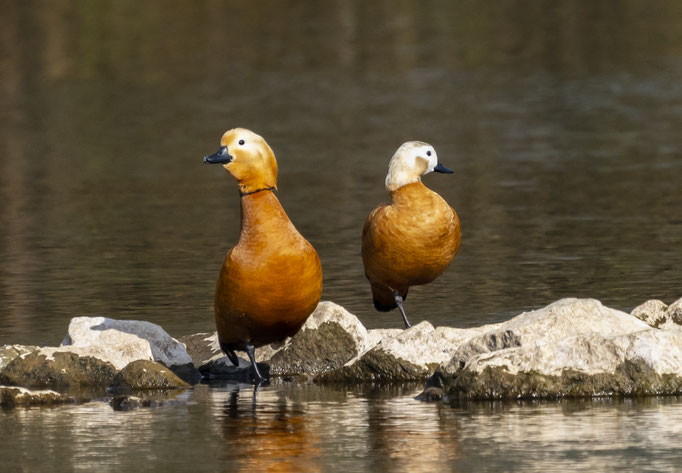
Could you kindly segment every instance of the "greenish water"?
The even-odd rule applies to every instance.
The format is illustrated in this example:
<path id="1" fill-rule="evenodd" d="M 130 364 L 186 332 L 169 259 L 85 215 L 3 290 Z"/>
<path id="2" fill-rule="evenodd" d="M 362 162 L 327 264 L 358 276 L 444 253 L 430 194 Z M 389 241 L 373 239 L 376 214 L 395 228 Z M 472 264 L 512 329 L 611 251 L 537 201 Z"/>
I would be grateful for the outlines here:
<path id="1" fill-rule="evenodd" d="M 455 206 L 462 222 L 462 247 L 451 268 L 434 283 L 412 290 L 406 307 L 411 321 L 465 327 L 500 321 L 565 296 L 592 297 L 625 311 L 652 297 L 671 303 L 682 294 L 682 2 L 619 1 L 309 2 L 158 1 L 4 2 L 0 29 L 0 343 L 58 345 L 72 316 L 97 315 L 153 321 L 175 336 L 213 329 L 212 301 L 215 279 L 225 251 L 238 240 L 239 205 L 235 183 L 224 171 L 201 163 L 228 127 L 245 126 L 263 135 L 276 152 L 280 166 L 279 197 L 294 223 L 319 251 L 324 271 L 324 298 L 344 305 L 370 328 L 402 326 L 398 313 L 375 313 L 359 255 L 361 227 L 371 208 L 388 198 L 382 185 L 390 156 L 404 140 L 430 141 L 453 176 L 429 175 L 424 181 Z M 43 460 L 62 470 L 85 469 L 91 452 L 110 472 L 141 464 L 203 465 L 214 471 L 267 458 L 267 443 L 254 454 L 258 427 L 286 444 L 276 458 L 298 470 L 379 470 L 411 465 L 431 448 L 453 470 L 500 469 L 508 457 L 510 469 L 566 469 L 567 465 L 631 465 L 636 469 L 671 470 L 676 454 L 667 442 L 681 411 L 677 400 L 585 404 L 580 414 L 566 413 L 566 403 L 454 409 L 422 405 L 403 392 L 361 392 L 337 397 L 336 391 L 273 387 L 260 392 L 255 412 L 240 403 L 234 423 L 224 410 L 230 396 L 224 389 L 202 387 L 187 394 L 187 405 L 119 415 L 103 404 L 2 413 L 2 458 L 12 457 L 17 471 L 30 471 Z M 348 443 L 346 437 L 306 440 L 332 418 L 358 439 Z M 375 431 L 386 424 L 393 433 L 390 442 Z M 360 405 L 366 408 L 365 418 L 345 414 Z M 304 440 L 287 439 L 299 426 Z M 231 442 L 246 430 L 246 443 Z"/>

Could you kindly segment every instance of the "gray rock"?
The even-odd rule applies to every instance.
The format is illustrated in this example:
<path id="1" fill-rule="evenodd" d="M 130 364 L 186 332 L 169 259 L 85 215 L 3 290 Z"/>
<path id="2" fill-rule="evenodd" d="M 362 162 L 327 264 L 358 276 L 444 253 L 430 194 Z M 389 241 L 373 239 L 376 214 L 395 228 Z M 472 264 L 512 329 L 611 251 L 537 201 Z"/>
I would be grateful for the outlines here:
<path id="1" fill-rule="evenodd" d="M 184 345 L 169 335 L 160 326 L 146 321 L 124 320 L 119 320 L 102 317 L 75 317 L 70 322 L 67 335 L 62 343 L 62 348 L 84 355 L 93 356 L 112 363 L 118 369 L 122 369 L 130 363 L 139 360 L 153 360 L 166 366 L 188 381 L 192 382 L 200 378 Z"/>
<path id="2" fill-rule="evenodd" d="M 5 345 L 0 348 L 0 372 L 14 359 L 19 356 L 27 354 L 37 349 L 37 346 L 16 345 Z"/>
<path id="3" fill-rule="evenodd" d="M 184 344 L 187 352 L 191 358 L 194 365 L 198 368 L 218 358 L 225 356 L 222 352 L 218 343 L 217 332 L 211 333 L 200 333 L 179 337 L 178 341 Z"/>
<path id="4" fill-rule="evenodd" d="M 184 388 L 188 388 L 189 384 L 184 381 L 177 376 L 168 368 L 161 364 L 147 360 L 138 360 L 129 364 L 116 374 L 111 385 L 112 390 L 116 391 L 137 390 L 163 390 Z"/>
<path id="5" fill-rule="evenodd" d="M 22 387 L 12 386 L 0 386 L 0 405 L 4 408 L 26 407 L 40 405 L 46 406 L 67 403 L 76 402 L 75 398 L 49 390 L 30 390 Z"/>
<path id="6" fill-rule="evenodd" d="M 441 387 L 433 386 L 428 387 L 421 393 L 415 399 L 425 402 L 436 402 L 441 401 L 445 398 L 445 393 Z"/>
<path id="7" fill-rule="evenodd" d="M 656 329 L 636 317 L 603 306 L 596 300 L 563 299 L 539 310 L 522 314 L 490 331 L 463 344 L 449 361 L 440 365 L 426 387 L 443 388 L 448 399 L 499 399 L 575 396 L 662 394 L 678 394 L 682 385 L 682 331 Z M 648 304 L 649 313 L 658 310 L 659 304 Z"/>
<path id="8" fill-rule="evenodd" d="M 104 388 L 110 385 L 117 370 L 112 364 L 90 356 L 80 356 L 74 353 L 58 351 L 43 348 L 24 355 L 18 356 L 7 365 L 0 375 L 0 384 L 19 386 L 30 388 L 48 388 L 60 390 L 84 388 Z"/>

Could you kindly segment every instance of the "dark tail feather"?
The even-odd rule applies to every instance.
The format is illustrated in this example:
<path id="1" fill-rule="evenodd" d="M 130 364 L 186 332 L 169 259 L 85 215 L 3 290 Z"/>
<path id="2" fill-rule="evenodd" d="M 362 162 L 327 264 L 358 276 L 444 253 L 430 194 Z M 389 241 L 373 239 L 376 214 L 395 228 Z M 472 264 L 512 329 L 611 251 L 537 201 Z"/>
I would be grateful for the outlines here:
<path id="1" fill-rule="evenodd" d="M 391 305 L 385 305 L 376 299 L 373 299 L 375 309 L 378 311 L 383 312 L 387 312 L 396 308 L 397 306 L 395 302 Z"/>
<path id="2" fill-rule="evenodd" d="M 372 291 L 374 306 L 377 311 L 383 312 L 387 312 L 397 308 L 394 296 L 392 291 L 384 287 L 372 285 Z M 404 300 L 406 299 L 408 290 L 405 290 L 404 294 L 401 294 Z"/>

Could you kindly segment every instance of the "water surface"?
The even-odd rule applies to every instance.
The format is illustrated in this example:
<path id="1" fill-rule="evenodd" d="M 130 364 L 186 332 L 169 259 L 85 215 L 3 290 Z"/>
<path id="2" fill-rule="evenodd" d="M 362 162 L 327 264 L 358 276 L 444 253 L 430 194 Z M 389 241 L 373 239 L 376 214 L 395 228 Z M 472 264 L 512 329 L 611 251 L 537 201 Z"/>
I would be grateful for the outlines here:
<path id="1" fill-rule="evenodd" d="M 324 298 L 344 305 L 369 328 L 402 326 L 398 313 L 375 313 L 359 256 L 361 226 L 370 210 L 388 197 L 382 185 L 390 156 L 404 140 L 429 141 L 454 175 L 429 175 L 423 180 L 451 203 L 462 219 L 462 246 L 452 266 L 434 284 L 412 290 L 406 306 L 411 321 L 463 327 L 498 322 L 566 296 L 591 297 L 625 311 L 652 297 L 670 303 L 682 296 L 682 4 L 678 2 L 602 1 L 419 2 L 413 1 L 252 2 L 214 1 L 83 2 L 30 0 L 5 4 L 0 24 L 0 343 L 58 345 L 72 316 L 97 315 L 153 321 L 175 336 L 213 329 L 212 296 L 221 260 L 239 236 L 239 204 L 235 183 L 221 168 L 202 165 L 202 156 L 214 152 L 225 129 L 243 125 L 265 136 L 277 154 L 280 170 L 278 196 L 297 227 L 317 248 L 324 268 Z M 180 405 L 129 413 L 113 413 L 106 403 L 1 413 L 0 456 L 18 471 L 35 471 L 44 460 L 59 470 L 118 471 L 150 465 L 150 469 L 224 470 L 265 466 L 297 470 L 471 470 L 648 469 L 665 471 L 681 459 L 674 447 L 682 410 L 677 399 L 444 407 L 420 404 L 405 392 L 340 391 L 306 387 L 273 387 L 260 393 L 255 408 L 242 393 L 234 406 L 228 389 L 201 387 L 185 395 Z"/>
<path id="2" fill-rule="evenodd" d="M 95 401 L 87 404 L 49 409 L 17 410 L 2 414 L 1 451 L 12 445 L 3 455 L 6 471 L 177 471 L 306 471 L 448 472 L 493 471 L 555 472 L 565 471 L 675 471 L 682 461 L 679 437 L 682 432 L 682 404 L 679 398 L 573 400 L 558 402 L 469 403 L 453 407 L 414 401 L 415 388 L 334 388 L 285 383 L 260 389 L 255 403 L 251 386 L 196 386 L 192 392 L 180 394 L 165 407 L 116 413 L 106 402 Z"/>

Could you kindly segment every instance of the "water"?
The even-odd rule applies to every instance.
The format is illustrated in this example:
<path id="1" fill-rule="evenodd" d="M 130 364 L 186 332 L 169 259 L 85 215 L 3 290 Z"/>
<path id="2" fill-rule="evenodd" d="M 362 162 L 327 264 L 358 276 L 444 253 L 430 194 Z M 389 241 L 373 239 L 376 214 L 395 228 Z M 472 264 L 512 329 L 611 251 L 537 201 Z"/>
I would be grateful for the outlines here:
<path id="1" fill-rule="evenodd" d="M 178 395 L 168 407 L 115 413 L 107 403 L 96 401 L 83 405 L 46 409 L 15 410 L 3 414 L 0 445 L 13 445 L 14 453 L 2 456 L 6 471 L 139 471 L 142 464 L 145 471 L 306 471 L 374 471 L 383 472 L 518 471 L 535 472 L 580 471 L 677 471 L 682 463 L 679 436 L 682 432 L 682 403 L 678 398 L 572 400 L 559 402 L 473 403 L 453 407 L 414 402 L 415 388 L 329 388 L 288 383 L 262 388 L 255 404 L 250 386 L 196 386 L 191 393 Z"/>
<path id="2" fill-rule="evenodd" d="M 212 295 L 220 262 L 239 234 L 239 204 L 234 181 L 219 168 L 202 165 L 201 157 L 215 151 L 224 130 L 243 125 L 263 135 L 275 150 L 280 165 L 279 196 L 291 219 L 319 251 L 324 271 L 324 299 L 341 303 L 370 327 L 401 327 L 399 314 L 374 312 L 359 253 L 361 227 L 370 209 L 388 198 L 382 184 L 390 157 L 403 140 L 428 140 L 455 175 L 427 175 L 425 183 L 443 195 L 460 214 L 463 232 L 462 246 L 451 268 L 432 285 L 412 289 L 406 306 L 411 321 L 463 327 L 497 322 L 565 296 L 592 297 L 625 311 L 652 297 L 669 303 L 682 296 L 682 5 L 678 2 L 603 1 L 423 2 L 254 2 L 178 1 L 170 9 L 165 2 L 71 2 L 59 0 L 46 5 L 34 1 L 4 2 L 0 23 L 0 343 L 58 345 L 72 316 L 93 315 L 150 320 L 176 336 L 213 329 Z M 454 409 L 421 405 L 403 393 L 373 393 L 362 392 L 325 404 L 328 413 L 353 426 L 352 406 L 366 405 L 374 426 L 390 423 L 395 413 L 378 405 L 395 403 L 409 419 L 419 419 L 416 437 L 436 438 L 435 452 L 461 452 L 448 466 L 465 471 L 515 458 L 510 465 L 526 470 L 555 461 L 564 466 L 587 459 L 644 466 L 643 457 L 663 471 L 672 459 L 651 446 L 668 435 L 681 411 L 677 401 L 586 405 L 582 414 L 565 415 L 565 404 L 521 405 L 502 410 Z M 206 463 L 220 469 L 252 457 L 246 446 L 202 448 L 212 426 L 223 422 L 222 408 L 210 409 L 206 396 L 222 405 L 229 396 L 218 388 L 191 392 L 189 405 L 121 415 L 100 403 L 54 410 L 29 410 L 3 414 L 1 425 L 23 425 L 26 437 L 10 437 L 0 451 L 33 452 L 32 445 L 46 443 L 35 459 L 22 456 L 24 463 L 48 459 L 65 469 L 86 463 L 87 453 L 115 438 L 119 454 L 101 459 L 114 470 L 144 461 Z M 312 470 L 343 464 L 348 470 L 411 464 L 412 457 L 392 452 L 370 426 L 356 455 L 344 461 L 345 444 L 331 440 L 318 447 L 326 459 L 300 466 L 295 445 L 281 453 L 284 463 Z M 586 432 L 574 419 L 591 423 L 591 432 L 623 433 L 617 448 L 594 451 L 592 442 L 579 442 L 552 458 L 541 442 L 557 447 L 553 427 L 530 432 L 524 423 L 531 418 L 543 425 L 559 425 L 571 443 Z M 280 390 L 260 392 L 251 427 L 234 422 L 226 431 L 241 432 L 267 420 Z M 316 396 L 336 396 L 323 389 L 316 394 L 300 387 L 301 409 L 284 415 L 315 426 Z M 131 455 L 136 440 L 113 434 L 118 421 L 149 433 L 150 445 Z M 179 455 L 172 446 L 187 424 L 196 429 L 181 441 L 203 455 Z M 499 437 L 498 418 L 521 433 Z M 622 430 L 636 425 L 653 429 L 646 438 Z M 452 432 L 465 440 L 463 451 L 448 443 Z M 534 437 L 536 451 L 518 442 Z M 272 426 L 272 436 L 289 441 L 277 428 Z M 472 417 L 479 432 L 466 431 Z M 58 433 L 74 431 L 66 441 Z"/>

